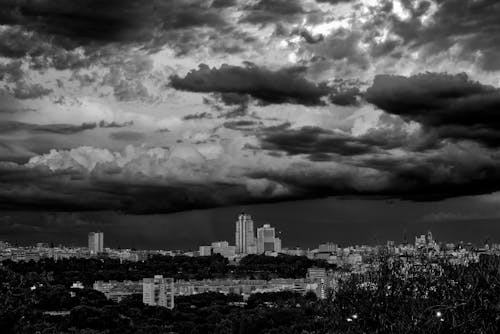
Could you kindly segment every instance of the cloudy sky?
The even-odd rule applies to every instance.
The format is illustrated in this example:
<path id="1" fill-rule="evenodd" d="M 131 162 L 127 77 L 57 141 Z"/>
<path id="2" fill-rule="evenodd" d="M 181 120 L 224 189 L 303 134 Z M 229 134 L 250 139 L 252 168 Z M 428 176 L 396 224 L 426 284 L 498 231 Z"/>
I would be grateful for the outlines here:
<path id="1" fill-rule="evenodd" d="M 435 228 L 445 240 L 494 238 L 499 235 L 500 161 L 500 2 L 493 0 L 150 0 L 3 0 L 0 21 L 0 239 L 23 242 L 44 241 L 84 243 L 86 233 L 92 229 L 104 229 L 111 245 L 147 247 L 195 247 L 197 243 L 223 238 L 232 240 L 233 217 L 242 208 L 254 213 L 258 219 L 278 226 L 293 244 L 316 244 L 324 239 L 347 243 L 401 238 L 404 230 L 416 233 Z M 311 231 L 304 236 L 304 225 Z"/>

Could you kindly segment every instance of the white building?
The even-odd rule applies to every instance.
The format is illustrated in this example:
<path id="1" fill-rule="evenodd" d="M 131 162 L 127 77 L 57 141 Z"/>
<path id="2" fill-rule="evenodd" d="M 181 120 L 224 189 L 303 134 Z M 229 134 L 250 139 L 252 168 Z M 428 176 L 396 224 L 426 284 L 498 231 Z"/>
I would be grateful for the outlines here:
<path id="1" fill-rule="evenodd" d="M 253 220 L 249 214 L 241 213 L 238 217 L 238 219 L 235 224 L 236 226 L 235 238 L 236 252 L 238 254 L 256 254 L 257 250 L 255 237 Z"/>
<path id="2" fill-rule="evenodd" d="M 91 254 L 95 254 L 102 253 L 104 248 L 103 247 L 103 233 L 101 232 L 90 232 L 88 235 L 88 247 Z"/>
<path id="3" fill-rule="evenodd" d="M 275 228 L 270 226 L 269 224 L 264 224 L 263 226 L 257 229 L 257 252 L 260 254 L 268 252 L 281 252 L 281 241 L 278 237 L 277 239 L 276 236 Z"/>
<path id="4" fill-rule="evenodd" d="M 202 256 L 210 256 L 212 253 L 212 247 L 210 246 L 200 246 L 199 249 L 199 255 Z"/>
<path id="5" fill-rule="evenodd" d="M 330 242 L 326 242 L 328 243 L 321 244 L 319 245 L 318 250 L 319 252 L 324 253 L 332 253 L 337 251 L 339 247 L 338 246 L 337 244 Z"/>
<path id="6" fill-rule="evenodd" d="M 174 280 L 171 278 L 165 278 L 161 275 L 155 275 L 154 278 L 143 278 L 143 303 L 148 305 L 165 307 L 170 309 L 174 309 Z"/>

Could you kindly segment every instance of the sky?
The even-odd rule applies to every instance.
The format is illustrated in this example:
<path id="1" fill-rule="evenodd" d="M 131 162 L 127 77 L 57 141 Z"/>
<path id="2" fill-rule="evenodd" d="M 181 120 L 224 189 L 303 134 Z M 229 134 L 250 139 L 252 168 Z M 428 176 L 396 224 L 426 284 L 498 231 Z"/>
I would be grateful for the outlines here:
<path id="1" fill-rule="evenodd" d="M 493 0 L 164 0 L 3 0 L 0 23 L 0 239 L 21 243 L 44 241 L 67 244 L 84 244 L 89 230 L 102 229 L 109 246 L 149 248 L 196 248 L 199 244 L 221 239 L 233 241 L 235 216 L 244 209 L 255 216 L 257 226 L 266 221 L 281 230 L 285 246 L 315 247 L 319 242 L 332 241 L 344 244 L 384 242 L 388 239 L 401 240 L 432 229 L 441 240 L 482 242 L 486 237 L 499 242 L 500 163 L 500 2 Z"/>

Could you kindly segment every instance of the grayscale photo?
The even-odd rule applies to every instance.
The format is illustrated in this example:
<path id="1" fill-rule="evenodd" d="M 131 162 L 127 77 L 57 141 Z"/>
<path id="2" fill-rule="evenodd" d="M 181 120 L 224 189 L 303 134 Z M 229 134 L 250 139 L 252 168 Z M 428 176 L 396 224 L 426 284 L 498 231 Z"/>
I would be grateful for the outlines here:
<path id="1" fill-rule="evenodd" d="M 12 334 L 500 334 L 500 0 L 0 0 L 0 333 Z"/>

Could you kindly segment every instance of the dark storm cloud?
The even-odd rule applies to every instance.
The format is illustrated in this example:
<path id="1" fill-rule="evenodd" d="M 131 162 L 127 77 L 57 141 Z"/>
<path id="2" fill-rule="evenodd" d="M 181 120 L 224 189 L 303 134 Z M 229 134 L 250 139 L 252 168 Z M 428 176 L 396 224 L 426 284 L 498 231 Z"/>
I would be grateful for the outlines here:
<path id="1" fill-rule="evenodd" d="M 299 20 L 305 12 L 302 6 L 301 1 L 297 0 L 259 0 L 258 2 L 245 8 L 244 7 L 246 13 L 240 21 L 255 24 L 260 24 L 277 23 L 281 21 L 291 22 Z"/>
<path id="2" fill-rule="evenodd" d="M 249 130 L 254 128 L 255 126 L 262 125 L 262 123 L 260 122 L 249 120 L 240 120 L 236 121 L 228 121 L 223 123 L 223 127 L 234 130 Z"/>
<path id="3" fill-rule="evenodd" d="M 2 14 L 0 14 L 0 24 L 23 27 L 27 30 L 57 38 L 53 41 L 70 50 L 78 45 L 85 45 L 95 43 L 126 42 L 146 42 L 152 39 L 157 28 L 164 30 L 206 26 L 222 26 L 225 22 L 216 10 L 212 10 L 205 5 L 204 1 L 151 1 L 145 2 L 137 0 L 84 0 L 76 2 L 59 0 L 42 0 L 38 1 L 20 0 L 5 0 L 2 4 Z"/>
<path id="4" fill-rule="evenodd" d="M 416 201 L 436 201 L 452 197 L 492 193 L 499 190 L 500 178 L 500 157 L 495 153 L 487 153 L 476 147 L 469 147 L 459 148 L 455 147 L 442 151 L 438 151 L 431 154 L 421 154 L 417 156 L 397 157 L 385 155 L 367 156 L 347 168 L 319 168 L 313 164 L 297 163 L 284 170 L 268 169 L 249 173 L 253 178 L 271 180 L 279 183 L 293 190 L 289 196 L 300 198 L 315 198 L 331 196 L 368 196 L 372 198 L 395 198 Z M 328 161 L 328 155 L 323 158 L 320 152 L 313 161 Z"/>
<path id="5" fill-rule="evenodd" d="M 460 0 L 437 0 L 438 9 L 428 24 L 423 24 L 420 18 L 427 13 L 430 7 L 430 2 L 424 0 L 415 9 L 408 1 L 401 1 L 411 16 L 408 20 L 401 20 L 395 16 L 391 16 L 392 30 L 404 39 L 405 43 L 413 47 L 425 46 L 427 53 L 436 53 L 450 49 L 454 45 L 460 46 L 460 58 L 472 60 L 477 55 L 481 66 L 484 70 L 500 70 L 500 19 L 500 3 L 495 0 L 464 1 Z"/>
<path id="6" fill-rule="evenodd" d="M 136 177 L 133 182 L 129 177 L 113 178 L 123 172 L 115 167 L 102 166 L 99 171 L 89 174 L 77 168 L 69 168 L 58 171 L 52 171 L 44 167 L 29 168 L 12 163 L 0 162 L 0 210 L 33 210 L 74 211 L 97 210 L 113 210 L 136 214 L 177 212 L 185 210 L 206 208 L 243 203 L 252 203 L 258 201 L 248 191 L 244 185 L 207 181 L 202 184 L 184 183 L 172 180 L 167 183 L 159 179 L 144 180 Z"/>
<path id="7" fill-rule="evenodd" d="M 309 154 L 317 158 L 319 154 L 327 154 L 332 153 L 344 156 L 348 156 L 372 153 L 377 151 L 375 146 L 369 145 L 356 138 L 317 127 L 305 127 L 298 129 L 282 129 L 280 132 L 278 129 L 266 130 L 264 135 L 261 139 L 262 149 L 276 151 L 284 151 L 291 155 L 302 154 Z"/>
<path id="8" fill-rule="evenodd" d="M 58 134 L 72 134 L 80 132 L 87 130 L 95 129 L 98 125 L 95 123 L 82 123 L 81 125 L 63 124 L 45 124 L 43 125 L 27 123 L 12 121 L 0 121 L 0 133 L 4 134 L 7 133 L 11 133 L 21 131 L 28 131 L 33 133 L 40 132 Z"/>
<path id="9" fill-rule="evenodd" d="M 137 46 L 148 52 L 156 52 L 167 45 L 173 48 L 178 55 L 187 53 L 205 43 L 208 36 L 229 36 L 234 29 L 225 22 L 224 15 L 224 5 L 210 7 L 210 3 L 203 0 L 194 0 L 190 1 L 176 0 L 165 1 L 155 0 L 145 2 L 137 0 L 84 0 L 80 1 L 48 0 L 33 1 L 29 0 L 4 0 L 2 4 L 2 10 L 0 14 L 0 23 L 3 27 L 0 33 L 0 56 L 16 58 L 27 58 L 31 69 L 39 70 L 54 68 L 59 70 L 84 68 L 103 60 L 110 62 L 117 61 L 112 57 Z"/>
<path id="10" fill-rule="evenodd" d="M 329 98 L 331 103 L 341 106 L 351 106 L 358 105 L 359 103 L 358 97 L 361 96 L 361 92 L 360 92 L 359 88 L 353 87 L 355 88 L 350 88 L 343 90 L 337 90 L 333 93 L 331 94 Z"/>
<path id="11" fill-rule="evenodd" d="M 500 161 L 497 153 L 485 152 L 475 146 L 445 150 L 433 155 L 408 157 L 403 159 L 392 157 L 375 157 L 366 159 L 362 164 L 367 167 L 379 170 L 388 173 L 390 186 L 379 193 L 383 195 L 388 195 L 404 199 L 423 201 L 434 201 L 457 196 L 485 194 L 498 191 L 500 182 Z M 473 153 L 467 152 L 469 150 L 477 150 Z"/>
<path id="12" fill-rule="evenodd" d="M 182 119 L 185 120 L 194 120 L 207 119 L 211 119 L 212 117 L 213 116 L 209 113 L 205 112 L 200 112 L 202 113 L 193 114 L 189 114 L 183 117 Z"/>
<path id="13" fill-rule="evenodd" d="M 302 69 L 298 68 L 287 68 L 274 71 L 248 63 L 243 67 L 223 64 L 219 69 L 212 68 L 202 63 L 197 70 L 192 70 L 183 78 L 176 75 L 171 77 L 171 84 L 175 89 L 184 90 L 195 92 L 214 93 L 226 93 L 247 94 L 259 100 L 264 103 L 294 103 L 306 105 L 320 105 L 324 104 L 321 98 L 327 95 L 329 91 L 326 85 L 320 84 L 319 85 L 306 80 L 302 75 Z"/>
<path id="14" fill-rule="evenodd" d="M 249 98 L 248 94 L 230 93 L 216 93 L 215 95 L 217 99 L 227 105 L 244 105 L 248 104 L 249 100 Z"/>
<path id="15" fill-rule="evenodd" d="M 387 112 L 421 123 L 430 130 L 437 131 L 439 136 L 458 139 L 462 138 L 481 141 L 489 145 L 496 145 L 500 144 L 498 133 L 500 129 L 500 90 L 471 80 L 464 74 L 453 75 L 438 73 L 426 73 L 409 77 L 386 75 L 379 75 L 375 77 L 373 84 L 366 92 L 365 96 L 366 100 Z"/>
<path id="16" fill-rule="evenodd" d="M 109 136 L 111 139 L 123 141 L 138 141 L 144 139 L 145 135 L 143 133 L 135 131 L 118 131 L 110 134 Z"/>
<path id="17" fill-rule="evenodd" d="M 111 122 L 107 122 L 103 120 L 101 120 L 98 124 L 100 128 L 121 128 L 131 126 L 135 123 L 132 121 L 123 122 L 121 123 L 113 121 Z"/>
<path id="18" fill-rule="evenodd" d="M 80 170 L 73 169 L 68 169 L 57 171 L 52 171 L 45 167 L 28 168 L 12 163 L 0 162 L 0 208 L 4 209 L 25 210 L 46 210 L 67 211 L 90 210 L 101 210 L 108 206 L 112 208 L 117 206 L 116 198 L 111 195 L 96 191 L 89 186 L 81 186 L 84 178 Z"/>
<path id="19" fill-rule="evenodd" d="M 214 0 L 211 5 L 211 7 L 216 8 L 224 8 L 234 6 L 236 5 L 236 0 Z"/>

